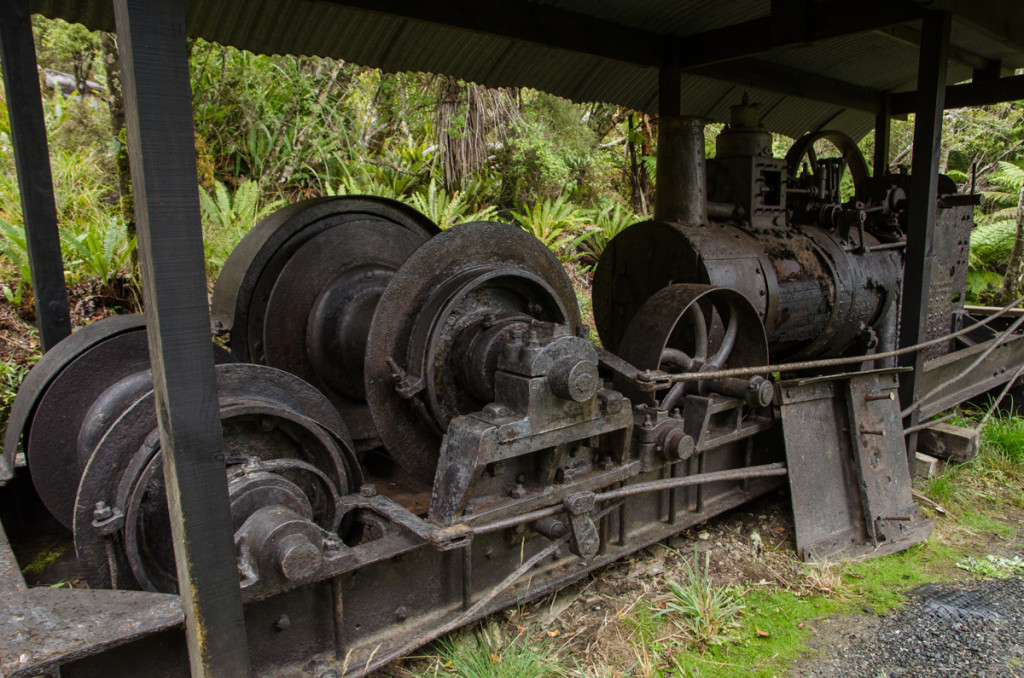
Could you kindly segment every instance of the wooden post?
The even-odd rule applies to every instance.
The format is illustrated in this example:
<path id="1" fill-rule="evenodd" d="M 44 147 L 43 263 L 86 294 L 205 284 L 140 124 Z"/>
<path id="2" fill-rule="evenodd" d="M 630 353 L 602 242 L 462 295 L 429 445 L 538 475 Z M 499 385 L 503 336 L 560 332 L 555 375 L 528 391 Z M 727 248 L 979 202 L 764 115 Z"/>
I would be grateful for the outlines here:
<path id="1" fill-rule="evenodd" d="M 23 215 L 34 299 L 42 349 L 45 352 L 71 333 L 70 315 L 62 261 L 53 186 L 28 0 L 0 0 L 0 49 L 13 148 Z"/>
<path id="2" fill-rule="evenodd" d="M 908 209 L 908 225 L 899 344 L 902 348 L 921 342 L 926 338 L 931 274 L 932 249 L 938 194 L 938 174 L 951 20 L 949 12 L 929 11 L 924 14 L 919 61 L 912 169 Z M 912 367 L 914 371 L 900 374 L 900 401 L 904 409 L 920 396 L 920 385 L 924 359 L 922 351 L 900 357 L 900 365 Z M 907 436 L 909 461 L 913 463 L 917 433 Z M 904 425 L 908 427 L 918 424 L 920 415 L 915 411 Z"/>
<path id="3" fill-rule="evenodd" d="M 137 222 L 140 262 L 167 494 L 192 675 L 221 677 L 250 675 L 249 661 L 230 516 L 210 330 L 199 201 L 183 0 L 115 0 L 114 6 L 124 91 L 127 134 Z"/>
<path id="4" fill-rule="evenodd" d="M 888 168 L 891 138 L 891 94 L 887 91 L 881 94 L 878 113 L 876 114 L 875 125 L 873 165 L 873 175 L 876 179 L 884 176 Z"/>

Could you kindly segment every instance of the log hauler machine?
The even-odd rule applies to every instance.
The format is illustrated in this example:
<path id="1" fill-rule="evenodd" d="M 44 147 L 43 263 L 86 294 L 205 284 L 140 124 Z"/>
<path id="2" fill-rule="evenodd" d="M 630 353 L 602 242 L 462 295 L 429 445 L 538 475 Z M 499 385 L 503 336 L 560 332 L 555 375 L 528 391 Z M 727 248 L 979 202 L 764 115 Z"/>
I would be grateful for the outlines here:
<path id="1" fill-rule="evenodd" d="M 817 131 L 798 140 L 785 158 L 775 158 L 757 107 L 737 97 L 712 159 L 704 159 L 704 120 L 669 114 L 660 119 L 656 218 L 627 228 L 608 245 L 595 270 L 593 292 L 596 344 L 562 265 L 538 240 L 512 225 L 478 222 L 440 231 L 428 218 L 395 201 L 372 197 L 314 198 L 285 207 L 248 233 L 224 265 L 213 295 L 211 359 L 222 440 L 209 473 L 226 491 L 231 596 L 240 592 L 245 660 L 256 675 L 361 676 L 433 639 L 492 611 L 546 594 L 606 564 L 774 489 L 789 486 L 798 552 L 806 560 L 864 557 L 898 551 L 924 540 L 932 528 L 913 501 L 904 426 L 1006 382 L 1023 359 L 1018 326 L 971 320 L 963 305 L 974 197 L 938 180 L 927 327 L 912 347 L 900 341 L 911 200 L 918 185 L 909 174 L 870 173 L 854 142 L 841 132 Z M 27 377 L 14 405 L 3 449 L 4 493 L 34 494 L 73 537 L 77 566 L 89 589 L 25 589 L 4 534 L 0 568 L 7 580 L 0 622 L 4 676 L 179 676 L 209 661 L 207 628 L 186 618 L 203 594 L 179 581 L 189 523 L 176 520 L 175 500 L 184 490 L 165 428 L 169 373 L 152 350 L 172 351 L 152 334 L 167 329 L 135 315 L 95 322 L 50 348 Z M 926 355 L 914 400 L 900 399 L 901 356 Z M 132 158 L 136 184 L 159 191 Z M 837 157 L 818 157 L 819 141 L 835 145 Z"/>

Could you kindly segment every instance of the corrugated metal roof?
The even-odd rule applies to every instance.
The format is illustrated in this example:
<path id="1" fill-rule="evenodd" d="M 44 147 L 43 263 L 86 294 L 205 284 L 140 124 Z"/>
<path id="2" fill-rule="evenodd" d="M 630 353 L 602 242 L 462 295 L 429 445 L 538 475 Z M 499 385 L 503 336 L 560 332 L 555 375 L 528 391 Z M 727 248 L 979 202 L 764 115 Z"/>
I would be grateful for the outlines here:
<path id="1" fill-rule="evenodd" d="M 657 69 L 650 65 L 543 45 L 500 35 L 502 28 L 473 30 L 355 8 L 326 0 L 185 0 L 189 34 L 260 53 L 311 54 L 334 57 L 395 72 L 411 70 L 444 73 L 491 86 L 528 86 L 579 101 L 604 101 L 655 113 L 657 109 Z M 807 74 L 862 88 L 855 91 L 910 91 L 916 88 L 918 47 L 879 31 L 871 31 L 756 55 L 755 59 L 782 73 Z M 522 12 L 557 9 L 651 34 L 654 43 L 662 36 L 681 38 L 769 16 L 771 0 L 492 0 L 469 8 L 478 14 L 513 1 Z M 683 112 L 723 121 L 745 91 L 762 106 L 766 127 L 792 137 L 827 125 L 858 138 L 873 127 L 873 114 L 864 110 L 813 100 L 816 92 L 800 91 L 801 97 L 769 91 L 775 84 L 756 87 L 762 81 L 733 76 L 729 82 L 693 74 L 683 74 L 681 100 Z M 980 58 L 997 59 L 1010 68 L 1024 66 L 1024 45 L 994 38 L 958 16 L 958 7 L 976 15 L 978 6 L 997 0 L 942 0 L 955 13 L 951 44 Z M 107 31 L 114 27 L 110 0 L 32 0 L 32 10 Z M 526 16 L 527 23 L 551 44 L 560 42 L 556 27 L 543 26 L 542 19 Z M 950 60 L 948 81 L 952 83 L 971 77 L 972 67 Z M 904 37 L 920 30 L 919 20 L 903 23 Z M 750 59 L 732 63 L 741 70 Z"/>

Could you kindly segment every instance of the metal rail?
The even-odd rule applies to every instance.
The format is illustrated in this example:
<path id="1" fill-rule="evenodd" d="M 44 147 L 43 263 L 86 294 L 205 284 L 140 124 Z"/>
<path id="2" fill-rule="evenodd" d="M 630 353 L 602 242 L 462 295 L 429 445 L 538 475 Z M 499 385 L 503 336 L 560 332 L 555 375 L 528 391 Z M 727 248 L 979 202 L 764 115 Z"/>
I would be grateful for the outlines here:
<path id="1" fill-rule="evenodd" d="M 646 370 L 639 372 L 635 380 L 642 390 L 661 390 L 677 383 L 717 379 L 755 376 L 779 372 L 798 371 L 856 364 L 896 357 L 925 349 L 962 336 L 986 325 L 997 318 L 1009 312 L 1024 300 L 1023 295 L 1002 309 L 986 318 L 956 332 L 911 346 L 875 354 L 834 358 L 772 365 L 756 366 L 712 371 L 675 374 L 669 374 L 659 371 Z"/>
<path id="2" fill-rule="evenodd" d="M 635 495 L 709 483 L 767 477 L 784 476 L 788 474 L 787 468 L 781 462 L 757 466 L 695 474 L 677 478 L 670 478 L 631 485 L 595 494 L 594 498 L 598 502 L 615 500 Z M 532 522 L 564 512 L 566 508 L 561 504 L 479 526 L 460 533 L 477 535 L 490 533 Z"/>

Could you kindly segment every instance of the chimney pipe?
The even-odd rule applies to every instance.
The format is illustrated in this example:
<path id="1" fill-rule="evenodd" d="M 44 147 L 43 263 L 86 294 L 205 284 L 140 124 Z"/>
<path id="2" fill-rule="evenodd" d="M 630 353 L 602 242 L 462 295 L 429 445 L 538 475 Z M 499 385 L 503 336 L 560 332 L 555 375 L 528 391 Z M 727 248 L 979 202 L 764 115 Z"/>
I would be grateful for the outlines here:
<path id="1" fill-rule="evenodd" d="M 707 206 L 704 134 L 705 120 L 699 117 L 681 116 L 670 116 L 660 118 L 658 125 L 658 147 L 656 171 L 656 195 L 654 216 L 656 220 L 678 222 L 685 225 L 702 225 L 707 223 Z"/>

